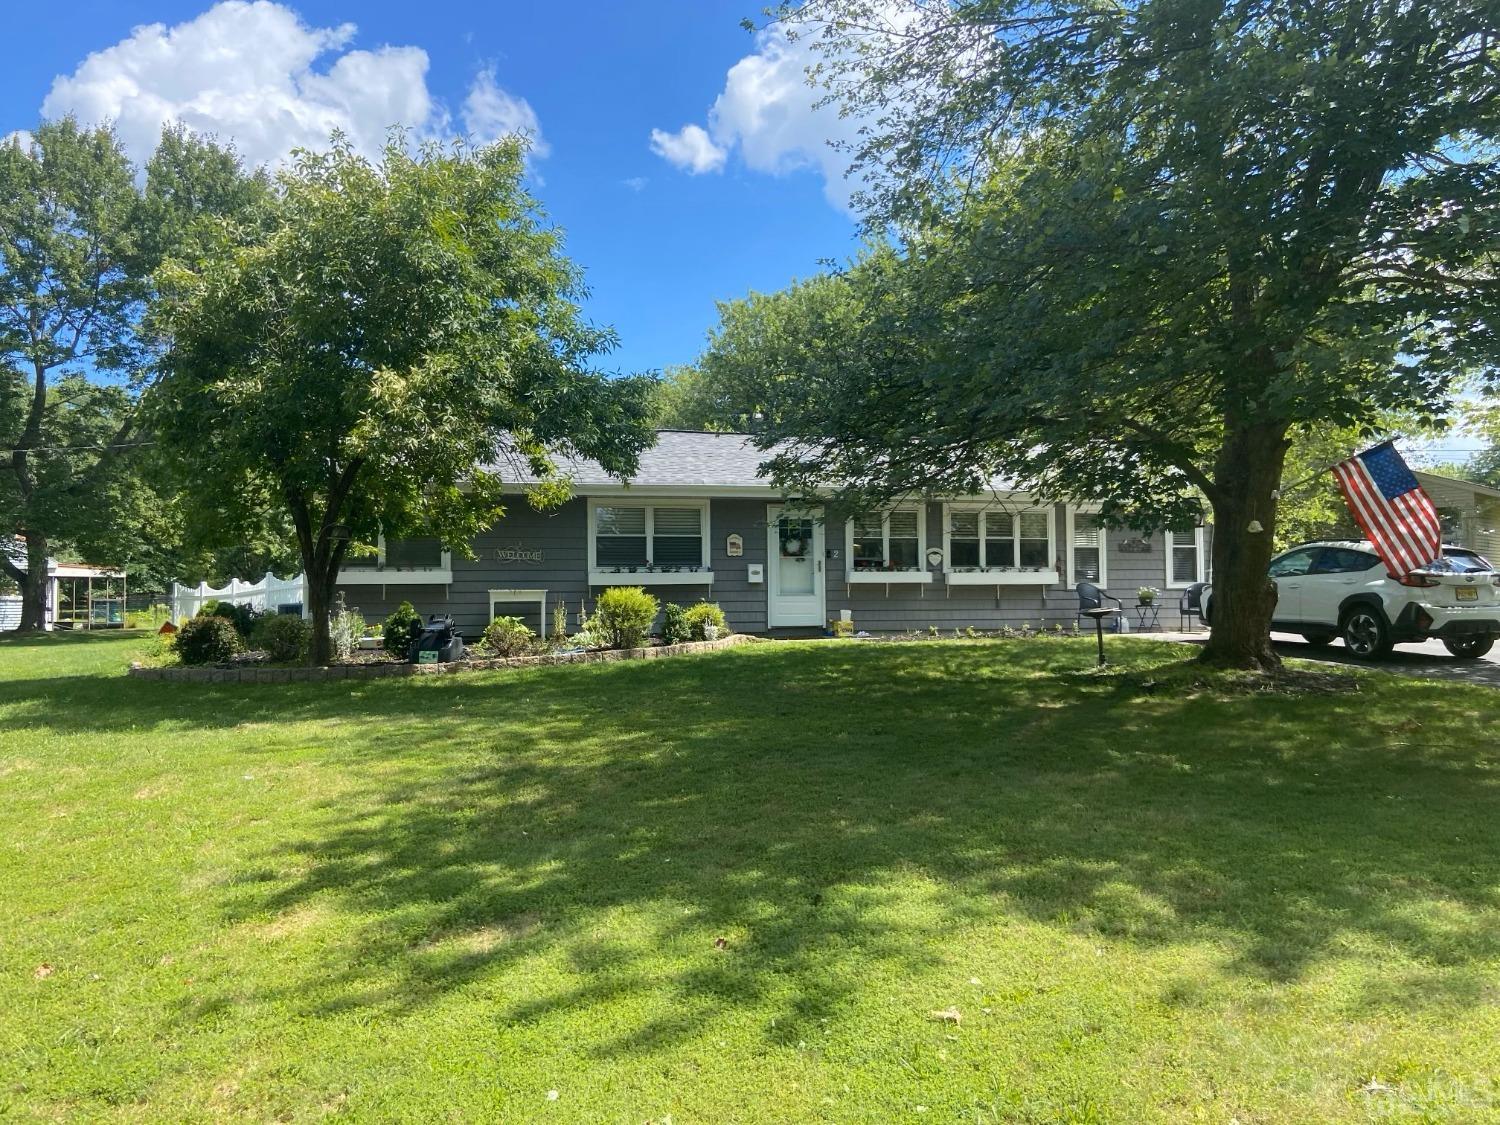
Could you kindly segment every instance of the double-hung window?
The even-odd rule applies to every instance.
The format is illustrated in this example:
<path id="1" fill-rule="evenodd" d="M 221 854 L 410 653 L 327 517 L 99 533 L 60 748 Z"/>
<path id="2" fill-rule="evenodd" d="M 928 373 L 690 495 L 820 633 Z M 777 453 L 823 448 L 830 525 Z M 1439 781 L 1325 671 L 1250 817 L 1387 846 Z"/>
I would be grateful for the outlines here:
<path id="1" fill-rule="evenodd" d="M 1054 548 L 1051 509 L 1031 508 L 1012 511 L 996 508 L 970 508 L 952 506 L 945 509 L 945 559 L 950 583 L 1031 582 L 1057 581 L 1053 566 Z"/>
<path id="2" fill-rule="evenodd" d="M 882 512 L 859 514 L 849 521 L 847 546 L 850 565 L 848 573 L 853 581 L 871 580 L 890 581 L 892 575 L 898 575 L 897 581 L 930 581 L 931 577 L 925 568 L 925 509 L 921 506 L 903 506 Z"/>
<path id="3" fill-rule="evenodd" d="M 643 567 L 649 565 L 647 526 L 647 514 L 649 509 L 643 506 L 599 506 L 594 511 L 595 524 L 596 564 L 601 567 Z"/>
<path id="4" fill-rule="evenodd" d="M 694 575 L 696 583 L 709 583 L 708 530 L 707 503 L 625 503 L 599 502 L 590 504 L 590 567 L 594 584 L 624 581 L 616 575 L 631 575 L 630 581 L 689 581 L 684 575 Z"/>
<path id="5" fill-rule="evenodd" d="M 923 517 L 917 508 L 898 508 L 885 513 L 862 515 L 853 518 L 852 556 L 855 570 L 900 570 L 921 569 Z"/>
<path id="6" fill-rule="evenodd" d="M 1073 512 L 1070 542 L 1072 583 L 1089 582 L 1102 587 L 1106 585 L 1105 529 L 1100 515 Z"/>
<path id="7" fill-rule="evenodd" d="M 1166 581 L 1168 587 L 1183 588 L 1198 582 L 1207 581 L 1208 571 L 1203 528 L 1199 527 L 1175 532 L 1165 531 Z"/>
<path id="8" fill-rule="evenodd" d="M 421 584 L 452 582 L 451 553 L 445 549 L 441 541 L 435 537 L 389 538 L 382 534 L 378 538 L 375 553 L 347 554 L 340 568 L 339 582 L 364 584 L 405 582 Z"/>
<path id="9" fill-rule="evenodd" d="M 1051 521 L 1046 510 L 1027 510 L 1018 512 L 956 509 L 949 512 L 949 569 L 979 568 L 984 569 L 1029 568 L 1048 568 L 1051 558 Z"/>

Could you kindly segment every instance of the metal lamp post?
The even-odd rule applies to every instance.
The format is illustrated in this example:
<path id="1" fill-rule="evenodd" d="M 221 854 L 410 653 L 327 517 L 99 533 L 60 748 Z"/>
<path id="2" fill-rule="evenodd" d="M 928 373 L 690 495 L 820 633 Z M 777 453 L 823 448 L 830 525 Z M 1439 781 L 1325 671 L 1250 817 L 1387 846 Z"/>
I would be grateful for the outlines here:
<path id="1" fill-rule="evenodd" d="M 1117 616 L 1120 610 L 1113 608 L 1097 607 L 1084 610 L 1084 614 L 1094 619 L 1096 627 L 1096 633 L 1098 649 L 1098 667 L 1106 667 L 1106 662 L 1103 638 L 1103 620 L 1107 617 Z"/>

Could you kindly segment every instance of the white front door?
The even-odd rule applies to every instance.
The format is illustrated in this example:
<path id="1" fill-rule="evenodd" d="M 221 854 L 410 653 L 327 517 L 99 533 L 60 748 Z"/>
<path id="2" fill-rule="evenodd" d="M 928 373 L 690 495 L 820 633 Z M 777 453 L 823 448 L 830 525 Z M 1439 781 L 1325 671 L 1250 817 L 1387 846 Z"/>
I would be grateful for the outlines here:
<path id="1" fill-rule="evenodd" d="M 768 627 L 797 626 L 823 626 L 825 622 L 824 534 L 817 512 L 771 505 L 768 510 Z"/>

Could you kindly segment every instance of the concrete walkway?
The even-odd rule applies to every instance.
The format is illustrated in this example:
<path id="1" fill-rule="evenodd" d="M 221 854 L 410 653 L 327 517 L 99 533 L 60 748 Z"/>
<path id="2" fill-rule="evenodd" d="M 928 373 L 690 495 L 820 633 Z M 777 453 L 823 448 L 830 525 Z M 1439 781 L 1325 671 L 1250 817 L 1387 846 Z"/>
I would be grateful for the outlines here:
<path id="1" fill-rule="evenodd" d="M 1391 655 L 1381 662 L 1361 661 L 1349 654 L 1340 640 L 1322 649 L 1311 647 L 1297 634 L 1273 633 L 1273 642 L 1282 656 L 1364 668 L 1411 676 L 1421 676 L 1500 688 L 1500 642 L 1486 657 L 1475 660 L 1463 660 L 1452 657 L 1438 641 L 1396 646 Z M 1208 637 L 1205 631 L 1192 632 L 1163 631 L 1125 634 L 1131 637 L 1196 644 L 1203 644 Z M 1106 637 L 1106 644 L 1117 639 L 1112 635 Z"/>

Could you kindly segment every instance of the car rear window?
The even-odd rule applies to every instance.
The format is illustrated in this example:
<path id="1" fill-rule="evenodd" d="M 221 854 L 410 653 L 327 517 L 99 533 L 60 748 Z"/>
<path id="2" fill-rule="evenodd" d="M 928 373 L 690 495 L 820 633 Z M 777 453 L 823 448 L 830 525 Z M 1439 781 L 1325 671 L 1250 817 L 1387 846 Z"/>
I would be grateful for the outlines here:
<path id="1" fill-rule="evenodd" d="M 1463 574 L 1488 572 L 1493 569 L 1484 557 L 1473 551 L 1449 548 L 1444 550 L 1442 559 L 1433 565 L 1433 569 L 1451 573 Z"/>

